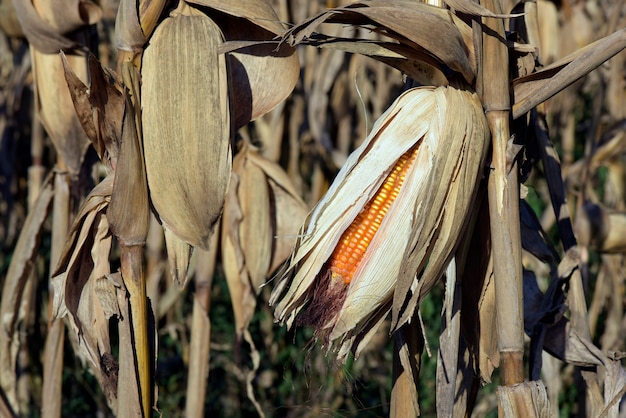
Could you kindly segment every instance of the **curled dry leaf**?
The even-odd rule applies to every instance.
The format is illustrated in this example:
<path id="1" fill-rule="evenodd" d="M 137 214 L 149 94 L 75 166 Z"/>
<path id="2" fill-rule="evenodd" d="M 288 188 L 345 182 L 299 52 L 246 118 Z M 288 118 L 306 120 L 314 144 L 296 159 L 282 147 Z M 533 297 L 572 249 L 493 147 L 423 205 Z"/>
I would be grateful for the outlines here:
<path id="1" fill-rule="evenodd" d="M 37 200 L 28 214 L 14 250 L 10 265 L 3 282 L 0 307 L 0 387 L 12 405 L 16 405 L 16 399 L 17 355 L 20 347 L 17 324 L 20 317 L 20 308 L 22 301 L 22 295 L 27 282 L 35 266 L 34 260 L 37 255 L 37 251 L 44 223 L 48 216 L 54 194 L 53 190 L 52 177 L 48 177 L 42 186 Z"/>
<path id="2" fill-rule="evenodd" d="M 61 50 L 69 50 L 81 47 L 81 43 L 74 38 L 76 34 L 72 32 L 80 28 L 96 23 L 101 18 L 102 14 L 101 8 L 91 1 L 81 0 L 65 0 L 52 2 L 38 1 L 34 2 L 28 1 L 13 1 L 14 8 L 24 34 L 32 46 L 40 53 L 56 54 Z"/>
<path id="3" fill-rule="evenodd" d="M 423 61 L 429 65 L 433 65 L 446 74 L 451 70 L 461 74 L 465 81 L 470 82 L 474 79 L 475 64 L 470 28 L 448 10 L 417 2 L 409 2 L 401 0 L 358 2 L 346 6 L 328 10 L 296 26 L 285 33 L 284 38 L 291 44 L 307 43 L 322 23 L 340 23 L 364 26 L 373 26 L 380 32 L 419 53 L 417 61 Z M 415 52 L 410 55 L 406 54 L 406 58 L 413 58 Z M 440 34 L 436 38 L 432 36 L 433 32 Z M 375 58 L 377 53 L 371 53 Z M 417 20 L 420 24 L 416 25 Z"/>
<path id="4" fill-rule="evenodd" d="M 273 8 L 270 1 L 266 0 L 243 0 L 235 1 L 209 0 L 189 0 L 188 3 L 204 6 L 223 12 L 232 16 L 246 19 L 257 26 L 277 35 L 283 34 L 284 28 Z"/>
<path id="5" fill-rule="evenodd" d="M 89 54 L 88 60 L 90 84 L 88 88 L 73 71 L 64 53 L 60 53 L 65 73 L 65 77 L 77 116 L 85 132 L 105 166 L 109 172 L 115 169 L 121 139 L 122 125 L 124 110 L 124 99 L 121 93 L 109 82 L 110 78 L 93 55 Z"/>
<path id="6" fill-rule="evenodd" d="M 269 41 L 276 37 L 273 33 L 247 19 L 226 15 L 217 20 L 226 40 L 236 44 L 240 41 L 245 41 L 246 46 L 227 53 L 230 82 L 232 92 L 231 96 L 233 101 L 233 124 L 236 129 L 272 110 L 290 94 L 296 84 L 300 71 L 299 61 L 294 47 Z M 272 15 L 266 16 L 267 20 L 277 19 L 270 8 Z"/>
<path id="7" fill-rule="evenodd" d="M 298 240 L 288 268 L 275 287 L 270 303 L 276 306 L 275 318 L 291 327 L 295 322 L 311 324 L 329 346 L 339 345 L 339 357 L 344 359 L 350 350 L 358 354 L 393 305 L 394 330 L 412 317 L 415 306 L 440 277 L 455 251 L 475 195 L 489 139 L 488 131 L 480 103 L 475 95 L 451 88 L 420 87 L 407 91 L 380 117 L 366 140 L 348 159 L 330 189 L 311 214 Z"/>
<path id="8" fill-rule="evenodd" d="M 141 140 L 141 129 L 138 122 L 139 117 L 135 113 L 140 111 L 133 106 L 131 97 L 126 92 L 124 96 L 126 102 L 121 135 L 122 139 L 116 170 L 111 202 L 107 214 L 113 232 L 122 245 L 129 246 L 137 245 L 142 246 L 145 242 L 149 226 L 150 213 L 147 182 L 145 172 L 143 146 Z M 122 64 L 122 68 L 127 72 L 127 80 L 135 86 L 130 89 L 136 94 L 139 89 L 139 73 L 132 64 L 127 62 Z"/>
<path id="9" fill-rule="evenodd" d="M 236 324 L 236 331 L 239 339 L 247 328 L 254 312 L 259 289 L 274 270 L 288 257 L 295 242 L 295 236 L 307 212 L 306 206 L 298 195 L 286 173 L 277 165 L 265 159 L 258 151 L 248 144 L 244 144 L 234 159 L 232 181 L 227 197 L 222 225 L 222 255 L 224 268 L 232 298 Z"/>
<path id="10" fill-rule="evenodd" d="M 110 404 L 114 406 L 117 386 L 117 364 L 111 353 L 109 334 L 109 318 L 120 313 L 117 301 L 117 285 L 106 278 L 110 273 L 109 257 L 112 239 L 106 213 L 113 189 L 113 176 L 108 176 L 92 190 L 81 207 L 72 227 L 66 244 L 51 282 L 54 295 L 53 302 L 53 312 L 55 317 L 68 317 L 70 328 L 78 335 L 79 356 L 88 362 L 100 382 Z"/>
<path id="11" fill-rule="evenodd" d="M 252 382 L 260 363 L 260 356 L 248 329 L 251 319 L 255 312 L 257 295 L 261 286 L 275 267 L 287 258 L 295 241 L 295 234 L 307 214 L 306 207 L 294 189 L 289 178 L 280 166 L 267 160 L 253 147 L 244 143 L 234 160 L 232 177 L 226 201 L 222 224 L 222 263 L 229 287 L 235 319 L 236 338 L 240 342 L 244 339 L 251 347 L 252 368 L 246 375 L 248 396 L 261 416 L 265 415 L 255 398 Z"/>
<path id="12" fill-rule="evenodd" d="M 52 27 L 58 34 L 68 34 L 86 26 L 96 24 L 101 18 L 103 13 L 101 8 L 95 3 L 89 0 L 58 0 L 54 2 L 49 2 L 41 0 L 33 0 L 33 3 L 39 15 L 43 17 Z"/>
<path id="13" fill-rule="evenodd" d="M 515 100 L 512 110 L 514 119 L 520 117 L 536 106 L 567 87 L 596 68 L 619 52 L 626 48 L 626 29 L 622 29 L 574 52 L 566 57 L 537 72 L 527 76 L 519 78 L 513 81 L 514 96 Z"/>
<path id="14" fill-rule="evenodd" d="M 207 249 L 211 233 L 221 214 L 231 172 L 231 150 L 230 143 L 231 129 L 225 56 L 217 51 L 223 39 L 220 28 L 206 15 L 183 2 L 157 28 L 144 52 L 141 72 L 142 80 L 142 122 L 146 171 L 151 200 L 163 224 L 181 239 L 193 246 Z"/>

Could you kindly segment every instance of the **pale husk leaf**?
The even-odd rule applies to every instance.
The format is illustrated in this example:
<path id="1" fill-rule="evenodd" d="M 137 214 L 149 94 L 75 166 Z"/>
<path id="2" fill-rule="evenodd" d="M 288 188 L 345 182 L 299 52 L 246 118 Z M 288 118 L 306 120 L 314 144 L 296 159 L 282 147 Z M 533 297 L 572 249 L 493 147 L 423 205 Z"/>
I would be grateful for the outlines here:
<path id="1" fill-rule="evenodd" d="M 394 295 L 393 318 L 392 322 L 396 328 L 409 320 L 415 307 L 439 279 L 458 245 L 460 236 L 464 231 L 470 211 L 469 209 L 474 201 L 489 143 L 489 132 L 480 102 L 476 96 L 467 92 L 450 88 L 446 90 L 445 105 L 439 104 L 442 127 L 434 153 L 433 167 L 428 178 L 436 184 L 424 195 L 420 198 L 420 204 L 415 211 L 411 228 L 412 234 L 406 254 L 406 261 L 402 267 Z M 413 279 L 416 272 L 421 276 Z"/>
<path id="2" fill-rule="evenodd" d="M 62 34 L 68 34 L 86 26 L 96 24 L 101 18 L 103 13 L 101 8 L 95 3 L 89 0 L 57 0 L 53 2 L 42 0 L 34 0 L 33 3 L 39 15 L 48 22 L 57 33 Z"/>
<path id="3" fill-rule="evenodd" d="M 90 143 L 76 114 L 68 86 L 65 77 L 65 73 L 62 61 L 59 55 L 44 54 L 32 48 L 31 53 L 37 98 L 36 103 L 41 121 L 50 137 L 60 158 L 60 162 L 66 166 L 68 171 L 72 174 L 78 173 L 88 147 Z M 78 77 L 84 82 L 87 78 L 87 61 L 85 56 L 75 55 L 67 55 L 66 58 L 70 66 Z"/>
<path id="4" fill-rule="evenodd" d="M 60 30 L 49 20 L 44 19 L 37 11 L 34 4 L 30 1 L 25 1 L 13 0 L 13 6 L 22 30 L 24 34 L 33 48 L 42 53 L 51 54 L 56 54 L 61 50 L 70 50 L 81 46 L 75 39 L 64 35 L 70 31 L 64 30 Z M 73 25 L 73 30 L 90 23 L 91 17 L 85 21 L 80 15 L 78 20 L 70 20 L 71 28 Z M 90 7 L 91 13 L 96 9 Z M 58 9 L 67 12 L 62 7 Z M 73 14 L 70 10 L 69 16 Z M 69 0 L 70 4 L 74 0 Z M 100 16 L 92 16 L 95 18 Z M 46 3 L 41 3 L 45 6 Z"/>
<path id="5" fill-rule="evenodd" d="M 168 262 L 170 269 L 170 274 L 172 278 L 179 286 L 183 287 L 186 283 L 189 264 L 192 252 L 192 248 L 188 243 L 181 239 L 172 231 L 166 226 L 163 227 L 166 248 L 167 252 Z"/>
<path id="6" fill-rule="evenodd" d="M 225 57 L 217 52 L 223 36 L 216 24 L 204 14 L 183 5 L 182 11 L 176 11 L 157 27 L 143 56 L 142 73 L 142 114 L 146 170 L 152 202 L 163 224 L 188 244 L 207 250 L 210 236 L 222 210 L 231 172 L 230 125 Z"/>
<path id="7" fill-rule="evenodd" d="M 142 30 L 139 18 L 139 13 L 136 0 L 121 0 L 118 6 L 116 20 L 114 45 L 118 50 L 125 51 L 140 51 L 147 42 L 147 37 Z"/>
<path id="8" fill-rule="evenodd" d="M 122 139 L 116 170 L 111 202 L 107 211 L 107 216 L 111 225 L 111 230 L 123 245 L 144 245 L 148 231 L 150 214 L 147 181 L 145 173 L 143 152 L 140 133 L 136 123 L 137 121 L 136 111 L 129 97 L 125 94 L 126 102 L 121 135 Z"/>
<path id="9" fill-rule="evenodd" d="M 230 290 L 235 314 L 237 334 L 240 338 L 249 325 L 256 306 L 256 298 L 260 288 L 273 270 L 287 258 L 298 228 L 306 215 L 306 207 L 293 188 L 288 177 L 279 166 L 265 159 L 248 144 L 244 144 L 235 158 L 231 183 L 225 206 L 222 225 L 223 264 Z"/>
<path id="10" fill-rule="evenodd" d="M 257 118 L 267 113 L 274 108 L 288 96 L 294 88 L 300 72 L 299 60 L 295 48 L 283 43 L 268 42 L 276 36 L 271 32 L 243 18 L 231 17 L 227 15 L 218 22 L 223 32 L 225 39 L 233 44 L 245 42 L 247 46 L 227 53 L 228 64 L 233 104 L 233 124 L 236 129 Z M 280 79 L 280 84 L 274 81 Z M 228 42 L 223 46 L 227 47 Z"/>
<path id="11" fill-rule="evenodd" d="M 1 329 L 0 336 L 0 387 L 12 404 L 16 405 L 16 381 L 17 373 L 15 369 L 18 350 L 19 346 L 17 333 L 18 329 L 17 325 L 22 295 L 27 281 L 35 266 L 34 259 L 36 257 L 44 222 L 48 216 L 53 197 L 53 186 L 50 176 L 43 184 L 38 198 L 27 217 L 13 252 L 13 256 L 3 283 L 0 310 Z"/>

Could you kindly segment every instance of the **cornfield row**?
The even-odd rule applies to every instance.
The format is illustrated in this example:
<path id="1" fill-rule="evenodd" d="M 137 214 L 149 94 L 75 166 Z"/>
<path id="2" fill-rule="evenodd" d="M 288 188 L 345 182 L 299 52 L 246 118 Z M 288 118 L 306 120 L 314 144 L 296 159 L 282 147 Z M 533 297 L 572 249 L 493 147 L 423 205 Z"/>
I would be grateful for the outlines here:
<path id="1" fill-rule="evenodd" d="M 284 0 L 58 0 L 0 1 L 0 246 L 0 416 L 97 416 L 379 416 L 626 417 L 625 319 L 626 182 L 626 2 L 615 0 L 509 2 L 456 0 L 365 0 L 360 2 Z"/>

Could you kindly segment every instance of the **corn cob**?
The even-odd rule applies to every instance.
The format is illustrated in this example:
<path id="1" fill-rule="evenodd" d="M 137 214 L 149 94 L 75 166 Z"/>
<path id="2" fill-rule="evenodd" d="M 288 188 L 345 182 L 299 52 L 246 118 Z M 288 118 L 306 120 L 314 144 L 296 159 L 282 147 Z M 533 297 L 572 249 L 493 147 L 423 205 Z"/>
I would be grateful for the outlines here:
<path id="1" fill-rule="evenodd" d="M 381 224 L 383 219 L 393 202 L 397 197 L 402 186 L 407 172 L 415 160 L 419 146 L 415 146 L 400 157 L 387 177 L 376 193 L 370 200 L 343 234 L 331 256 L 330 265 L 331 276 L 333 280 L 342 279 L 346 285 L 350 283 L 358 266 L 362 260 L 368 247 Z"/>

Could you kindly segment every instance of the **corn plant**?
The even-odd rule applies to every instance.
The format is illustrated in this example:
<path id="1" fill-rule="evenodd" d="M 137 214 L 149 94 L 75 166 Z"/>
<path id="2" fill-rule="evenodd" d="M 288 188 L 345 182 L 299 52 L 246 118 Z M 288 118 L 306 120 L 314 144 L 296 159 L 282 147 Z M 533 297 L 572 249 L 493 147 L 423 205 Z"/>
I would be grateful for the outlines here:
<path id="1" fill-rule="evenodd" d="M 40 408 L 43 417 L 61 416 L 69 402 L 64 354 L 71 350 L 98 385 L 99 412 L 117 416 L 184 415 L 195 418 L 218 410 L 222 415 L 315 416 L 324 413 L 367 414 L 349 374 L 364 375 L 381 387 L 373 415 L 483 416 L 489 405 L 506 417 L 558 416 L 566 381 L 575 381 L 580 416 L 618 416 L 623 403 L 626 373 L 620 361 L 623 344 L 623 152 L 625 20 L 621 4 L 589 1 L 573 4 L 452 0 L 427 4 L 412 0 L 372 0 L 353 3 L 291 0 L 50 1 L 0 1 L 0 26 L 13 43 L 0 73 L 2 83 L 2 155 L 9 155 L 16 137 L 32 146 L 28 185 L 22 185 L 19 159 L 4 158 L 1 240 L 12 244 L 3 265 L 0 347 L 0 416 L 22 416 Z M 174 393 L 157 386 L 165 368 L 158 359 L 173 337 L 182 354 L 187 385 Z M 232 307 L 230 342 L 219 344 L 224 323 L 220 292 L 227 289 Z M 581 97 L 591 103 L 585 139 L 577 138 L 577 104 Z M 30 346 L 35 320 L 44 325 L 45 348 L 40 352 Z M 436 351 L 431 394 L 423 389 L 434 337 Z M 27 208 L 12 202 L 22 189 L 32 194 Z M 18 104 L 29 92 L 31 67 L 34 107 Z M 496 401 L 480 385 L 497 382 Z M 442 314 L 425 313 L 435 298 Z M 29 373 L 42 353 L 41 374 Z M 18 124 L 20 115 L 32 122 L 32 130 Z M 170 410 L 168 398 L 185 398 Z"/>

